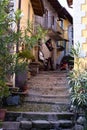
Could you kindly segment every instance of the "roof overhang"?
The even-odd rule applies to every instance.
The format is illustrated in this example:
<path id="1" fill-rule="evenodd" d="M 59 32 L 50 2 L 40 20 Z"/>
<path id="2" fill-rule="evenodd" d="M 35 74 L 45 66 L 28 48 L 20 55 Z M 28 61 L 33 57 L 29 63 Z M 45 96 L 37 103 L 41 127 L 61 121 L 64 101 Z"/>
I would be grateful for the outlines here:
<path id="1" fill-rule="evenodd" d="M 71 24 L 73 23 L 73 19 L 69 12 L 62 6 L 61 5 L 58 0 L 48 0 L 49 2 L 57 13 L 59 18 L 67 19 L 65 18 L 67 18 Z"/>
<path id="2" fill-rule="evenodd" d="M 71 7 L 73 3 L 73 0 L 67 0 L 67 3 L 69 7 Z"/>
<path id="3" fill-rule="evenodd" d="M 31 2 L 35 15 L 42 16 L 43 16 L 44 12 L 44 8 L 42 0 L 31 0 Z"/>

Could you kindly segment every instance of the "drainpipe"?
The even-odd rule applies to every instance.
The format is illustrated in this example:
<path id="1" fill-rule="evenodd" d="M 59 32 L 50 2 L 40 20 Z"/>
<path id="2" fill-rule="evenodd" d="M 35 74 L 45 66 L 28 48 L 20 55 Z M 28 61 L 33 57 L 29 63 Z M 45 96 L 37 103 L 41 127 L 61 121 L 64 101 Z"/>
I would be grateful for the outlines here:
<path id="1" fill-rule="evenodd" d="M 20 52 L 19 51 L 19 39 L 17 42 L 16 49 L 16 53 Z M 19 19 L 17 26 L 17 34 L 19 32 L 20 28 L 20 21 Z M 18 10 L 21 10 L 21 0 L 19 0 L 18 5 Z"/>
<path id="2" fill-rule="evenodd" d="M 18 7 L 18 9 L 21 9 L 21 0 L 19 0 Z"/>

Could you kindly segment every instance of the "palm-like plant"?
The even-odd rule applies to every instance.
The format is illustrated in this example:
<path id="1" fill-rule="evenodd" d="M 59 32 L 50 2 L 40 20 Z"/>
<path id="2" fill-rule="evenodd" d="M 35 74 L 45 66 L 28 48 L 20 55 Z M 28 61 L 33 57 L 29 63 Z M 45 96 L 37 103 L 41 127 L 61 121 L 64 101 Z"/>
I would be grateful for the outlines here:
<path id="1" fill-rule="evenodd" d="M 87 124 L 86 126 L 87 122 L 87 71 L 85 69 L 81 68 L 81 65 L 82 61 L 80 59 L 80 55 L 79 57 L 81 49 L 79 42 L 77 45 L 77 46 L 76 50 L 75 48 L 72 48 L 71 56 L 72 55 L 73 55 L 75 59 L 75 68 L 69 72 L 68 77 L 68 82 L 70 87 L 71 101 L 72 105 L 75 106 L 76 114 L 80 112 L 80 109 L 83 113 L 84 112 L 86 120 L 85 126 L 84 126 L 87 130 Z"/>

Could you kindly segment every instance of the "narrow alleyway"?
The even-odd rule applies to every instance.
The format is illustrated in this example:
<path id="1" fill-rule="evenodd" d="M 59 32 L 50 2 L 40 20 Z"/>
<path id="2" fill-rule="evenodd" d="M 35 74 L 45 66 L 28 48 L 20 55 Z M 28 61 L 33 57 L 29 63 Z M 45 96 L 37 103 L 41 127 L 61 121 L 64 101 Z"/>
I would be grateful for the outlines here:
<path id="1" fill-rule="evenodd" d="M 33 111 L 52 111 L 54 112 L 63 111 L 69 108 L 70 101 L 68 85 L 66 75 L 67 73 L 63 71 L 44 71 L 46 72 L 41 72 L 35 76 L 31 78 L 28 82 L 29 86 L 28 95 L 25 99 L 25 101 L 28 103 L 26 104 L 31 104 Z"/>

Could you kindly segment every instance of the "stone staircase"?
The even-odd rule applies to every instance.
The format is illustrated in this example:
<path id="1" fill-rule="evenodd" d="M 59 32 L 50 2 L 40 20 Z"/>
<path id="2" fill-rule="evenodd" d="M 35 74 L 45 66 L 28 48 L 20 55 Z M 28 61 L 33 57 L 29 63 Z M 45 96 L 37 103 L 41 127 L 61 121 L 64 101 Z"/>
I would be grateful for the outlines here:
<path id="1" fill-rule="evenodd" d="M 59 107 L 63 106 L 67 108 L 69 108 L 70 104 L 70 100 L 69 89 L 66 78 L 66 72 L 55 71 L 51 72 L 53 71 L 49 72 L 43 72 L 34 77 L 30 80 L 29 81 L 29 90 L 28 95 L 25 99 L 25 103 L 26 102 L 30 104 L 40 106 L 41 104 L 45 104 L 45 107 L 51 104 L 53 106 L 50 106 L 50 110 L 48 111 L 54 111 L 52 112 L 56 111 L 57 113 L 60 109 L 62 111 Z M 59 110 L 58 109 L 55 108 L 59 108 Z M 43 111 L 45 111 L 44 108 Z M 55 109 L 57 110 L 54 110 Z"/>
<path id="2" fill-rule="evenodd" d="M 6 122 L 4 122 L 3 126 L 4 130 L 66 130 L 64 129 L 69 130 L 73 130 L 74 122 L 74 117 L 73 113 L 69 112 L 60 112 L 62 113 L 56 112 L 24 112 L 26 113 L 22 112 L 24 113 L 20 112 L 22 113 L 18 112 L 17 113 L 13 112 L 8 112 L 6 116 Z M 8 120 L 9 117 L 9 122 Z"/>
<path id="3" fill-rule="evenodd" d="M 37 75 L 38 76 L 33 77 L 28 81 L 29 85 L 29 88 L 27 98 L 26 96 L 24 103 L 25 109 L 26 111 L 26 107 L 31 107 L 31 113 L 30 111 L 26 112 L 8 112 L 6 116 L 6 119 L 3 125 L 4 130 L 80 130 L 74 127 L 74 114 L 69 111 L 70 106 L 70 102 L 69 89 L 66 78 L 66 72 L 52 71 L 49 72 L 42 72 Z M 11 125 L 12 124 L 14 125 Z M 9 126 L 11 127 L 8 127 Z"/>

